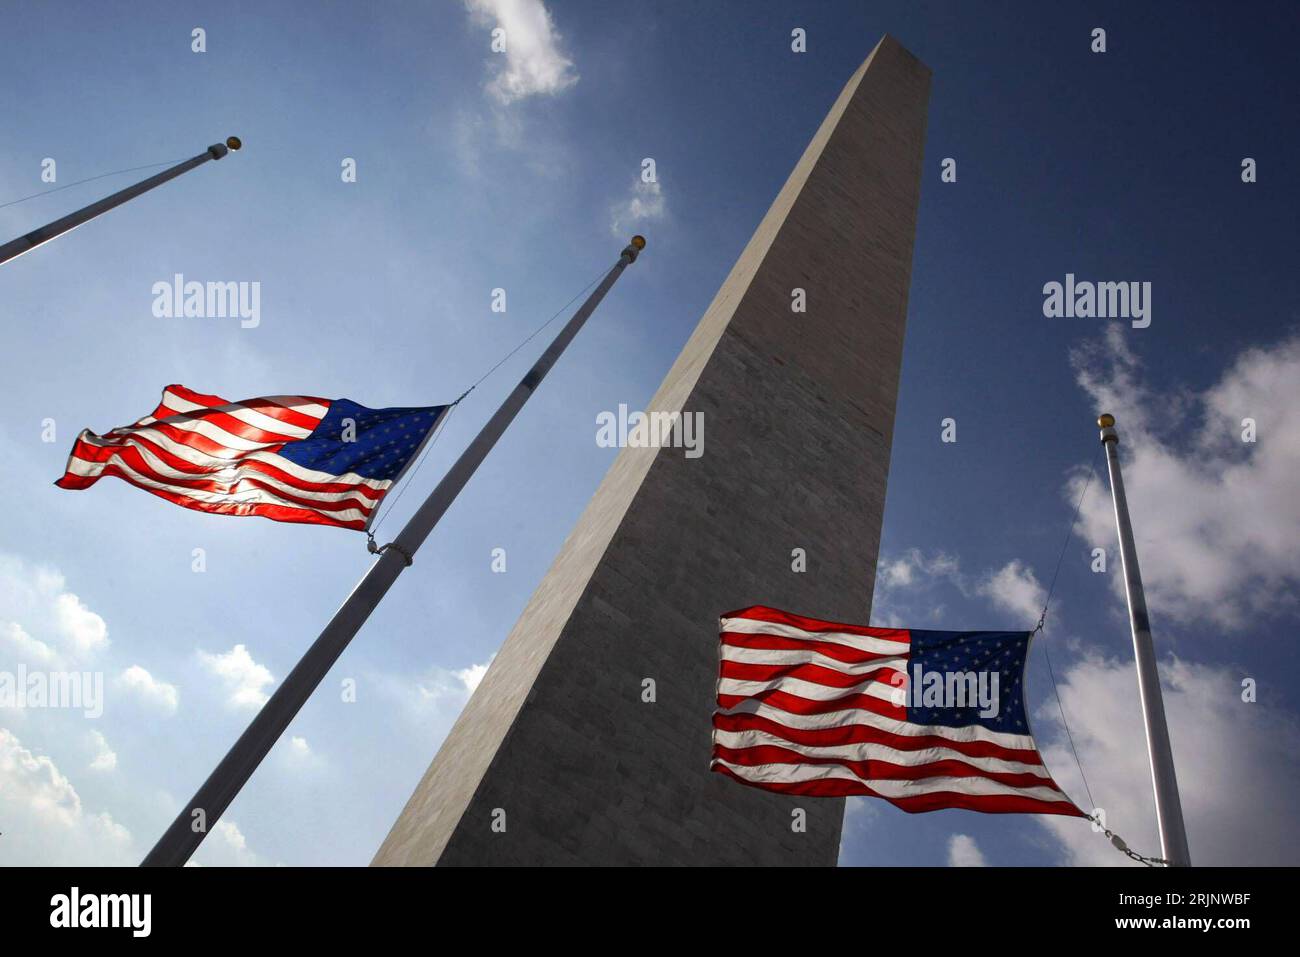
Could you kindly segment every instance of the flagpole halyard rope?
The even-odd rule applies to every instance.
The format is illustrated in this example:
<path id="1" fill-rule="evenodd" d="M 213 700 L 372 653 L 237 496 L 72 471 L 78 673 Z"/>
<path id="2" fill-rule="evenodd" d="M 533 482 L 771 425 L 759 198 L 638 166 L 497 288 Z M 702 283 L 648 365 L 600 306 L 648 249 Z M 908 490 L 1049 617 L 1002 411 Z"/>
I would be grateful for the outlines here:
<path id="1" fill-rule="evenodd" d="M 1087 478 L 1076 504 L 1072 519 L 1068 527 L 1048 589 L 1043 609 L 1034 632 L 1043 632 L 1047 612 L 1062 565 L 1064 556 L 1067 550 L 1080 514 L 1082 505 L 1091 484 L 1096 468 L 1099 453 L 1094 453 L 1094 457 L 1090 465 Z"/>
<path id="2" fill-rule="evenodd" d="M 372 528 L 366 528 L 367 549 L 371 554 L 380 555 L 394 543 L 390 543 L 377 547 L 374 533 L 391 512 L 391 508 L 396 505 L 410 484 L 409 480 L 402 483 L 390 506 L 386 498 L 381 503 L 381 508 L 388 504 Z M 435 427 L 436 431 L 423 450 L 411 473 L 412 478 L 422 465 L 430 451 L 440 437 L 447 422 L 464 396 L 468 394 L 469 389 L 450 405 Z M 408 567 L 413 563 L 412 557 L 403 553 Z"/>
<path id="3" fill-rule="evenodd" d="M 1043 608 L 1033 633 L 1043 633 L 1047 614 L 1058 577 L 1082 507 L 1096 470 L 1099 453 L 1095 453 L 1066 534 L 1047 593 Z M 1064 730 L 1091 807 L 1095 810 L 1097 806 L 1091 791 L 1064 711 L 1047 644 L 1043 642 L 1042 646 L 1054 695 Z M 1088 813 L 1083 816 L 1103 832 L 1115 848 L 1130 858 L 1149 867 L 1169 864 L 1165 859 L 1143 855 L 1131 849 L 1119 835 L 1105 826 L 1098 814 Z"/>
<path id="4" fill-rule="evenodd" d="M 0 204 L 0 210 L 33 199 L 101 179 L 121 174 L 155 168 L 161 166 L 168 166 L 183 162 L 184 158 L 180 159 L 122 169 L 100 174 L 77 181 L 59 186 Z"/>
<path id="5" fill-rule="evenodd" d="M 1041 613 L 1033 634 L 1044 632 L 1045 622 L 1051 600 L 1064 558 L 1073 534 L 1083 502 L 1090 487 L 1096 468 L 1098 455 L 1095 453 L 1089 468 L 1088 475 L 1078 499 L 1062 545 Z M 1095 808 L 1096 804 L 1089 787 L 1064 711 L 1050 658 L 1050 653 L 1045 643 L 1042 645 L 1059 713 L 1091 807 Z"/>
<path id="6" fill-rule="evenodd" d="M 1055 697 L 1063 726 L 1066 732 L 1069 745 L 1076 762 L 1089 802 L 1089 806 L 1093 808 L 1097 807 L 1095 800 L 1092 795 L 1075 746 L 1072 734 L 1066 719 L 1050 659 L 1050 654 L 1044 644 L 1044 652 Z"/>
<path id="7" fill-rule="evenodd" d="M 582 296 L 606 274 L 607 270 L 603 270 L 594 277 L 577 293 L 567 302 L 557 310 L 541 325 L 531 333 L 475 381 L 456 401 L 457 402 L 469 395 L 476 387 L 503 365 L 528 343 L 540 333 Z"/>
<path id="8" fill-rule="evenodd" d="M 366 530 L 368 551 L 372 554 L 381 554 L 392 545 L 376 546 L 374 533 L 391 512 L 427 458 L 430 451 L 440 436 L 444 426 L 457 406 L 484 381 L 552 323 L 606 274 L 607 270 L 602 270 L 567 302 L 477 379 L 449 405 L 447 413 L 438 425 L 436 434 L 421 453 L 418 460 L 390 503 L 381 501 L 382 512 L 371 529 Z M 408 567 L 412 562 L 409 556 L 405 556 Z"/>

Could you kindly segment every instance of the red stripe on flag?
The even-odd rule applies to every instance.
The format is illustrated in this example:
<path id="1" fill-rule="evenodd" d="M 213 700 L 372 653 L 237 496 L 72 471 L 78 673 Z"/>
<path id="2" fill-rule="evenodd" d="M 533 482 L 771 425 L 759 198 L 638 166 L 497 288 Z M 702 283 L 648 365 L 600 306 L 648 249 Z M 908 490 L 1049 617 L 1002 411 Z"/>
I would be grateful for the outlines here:
<path id="1" fill-rule="evenodd" d="M 119 445 L 101 446 L 88 443 L 79 438 L 73 450 L 72 458 L 98 463 L 107 462 L 115 455 L 123 457 L 131 467 L 139 471 L 149 470 L 151 478 L 166 482 L 178 481 L 159 476 L 144 460 L 141 452 L 136 447 L 142 447 L 170 467 L 197 476 L 211 475 L 217 468 L 199 465 L 179 457 L 144 435 L 138 434 L 129 437 L 129 441 Z M 258 458 L 225 459 L 229 466 L 261 472 L 301 491 L 331 493 L 349 493 L 363 497 L 366 504 L 376 504 L 386 492 L 361 483 L 331 482 L 314 482 L 305 480 Z M 135 450 L 135 457 L 129 457 L 124 454 L 128 450 Z M 272 450 L 261 450 L 268 453 Z"/>
<path id="2" fill-rule="evenodd" d="M 112 474 L 118 477 L 124 477 L 122 470 L 116 468 L 117 460 L 143 477 L 174 488 L 230 495 L 238 494 L 241 486 L 260 489 L 278 497 L 306 508 L 332 512 L 356 508 L 367 511 L 372 508 L 372 502 L 364 496 L 355 496 L 355 487 L 347 490 L 353 497 L 332 501 L 306 498 L 295 495 L 277 486 L 250 476 L 242 476 L 232 484 L 204 478 L 181 479 L 158 474 L 136 448 L 131 445 L 109 450 L 93 449 L 97 452 L 109 451 L 112 455 L 95 460 L 96 464 L 108 464 L 103 473 L 90 479 L 86 485 L 60 485 L 64 488 L 86 488 L 97 478 Z M 74 458 L 86 460 L 74 448 Z M 241 467 L 248 463 L 240 462 Z"/>
<path id="3" fill-rule="evenodd" d="M 936 777 L 967 777 L 984 779 L 1015 788 L 1053 787 L 1050 780 L 1041 776 L 1025 773 L 986 771 L 956 759 L 941 759 L 919 765 L 901 765 L 877 759 L 852 760 L 830 757 L 814 757 L 789 749 L 773 745 L 759 745 L 742 749 L 733 749 L 715 744 L 712 755 L 734 765 L 750 767 L 777 764 L 809 766 L 831 766 L 843 768 L 863 780 L 920 780 Z"/>
<path id="4" fill-rule="evenodd" d="M 761 605 L 756 605 L 743 609 L 725 613 L 722 618 L 743 618 L 786 625 L 806 631 L 817 632 L 840 632 L 871 637 L 876 637 L 903 643 L 910 643 L 910 632 L 905 629 L 880 628 L 819 620 Z"/>
<path id="5" fill-rule="evenodd" d="M 164 392 L 164 403 L 166 392 L 170 392 L 196 404 L 212 407 L 226 405 L 234 405 L 255 410 L 280 421 L 308 430 L 314 430 L 321 420 L 317 417 L 286 406 L 269 398 L 258 398 L 232 403 L 219 397 L 200 394 L 182 385 L 172 384 Z M 292 397 L 306 404 L 318 405 L 328 409 L 331 404 L 330 400 L 312 397 Z"/>
<path id="6" fill-rule="evenodd" d="M 996 813 L 1027 812 L 1084 816 L 1052 780 L 1036 747 L 1008 747 L 1032 741 L 1030 735 L 974 728 L 966 724 L 923 724 L 910 720 L 907 708 L 881 696 L 853 691 L 824 701 L 805 696 L 859 688 L 874 680 L 873 693 L 906 688 L 906 677 L 898 662 L 910 658 L 912 632 L 905 629 L 879 628 L 815 619 L 764 606 L 753 606 L 721 616 L 718 710 L 714 715 L 714 769 L 750 786 L 781 793 L 818 796 L 875 795 L 911 812 L 951 807 Z M 828 638 L 832 633 L 881 639 L 902 647 L 894 653 L 868 652 Z M 747 634 L 732 619 L 765 623 L 788 634 Z M 870 781 L 909 782 L 883 789 L 894 795 L 905 789 L 906 797 L 886 797 L 870 787 Z M 750 682 L 762 689 L 750 694 L 733 694 L 738 682 Z M 956 793 L 953 789 L 1012 791 L 994 796 Z M 754 769 L 750 780 L 725 765 Z M 1016 768 L 997 770 L 994 761 L 1011 762 Z M 893 720 L 877 728 L 873 714 Z M 1060 801 L 1041 799 L 1052 792 L 1061 793 Z M 907 754 L 925 763 L 905 764 Z M 829 748 L 846 749 L 839 755 L 824 753 Z M 969 779 L 968 787 L 946 779 Z"/>
<path id="7" fill-rule="evenodd" d="M 111 463 L 106 466 L 101 476 L 110 475 L 119 478 L 136 487 L 173 503 L 192 510 L 236 516 L 258 516 L 281 522 L 316 524 L 358 530 L 364 530 L 366 524 L 364 519 L 344 521 L 330 517 L 312 508 L 298 508 L 258 503 L 205 503 L 185 495 L 151 487 L 141 483 Z M 60 487 L 72 489 L 84 488 L 93 483 L 93 477 L 86 485 L 76 484 L 79 477 L 66 475 L 59 483 Z"/>
<path id="8" fill-rule="evenodd" d="M 720 664 L 720 677 L 748 681 L 768 681 L 780 678 L 789 678 L 802 680 L 833 688 L 844 688 L 856 686 L 866 681 L 874 680 L 893 685 L 903 696 L 906 679 L 905 674 L 892 667 L 881 666 L 859 673 L 840 672 L 814 663 L 786 664 L 764 664 L 724 660 Z"/>
<path id="9" fill-rule="evenodd" d="M 780 710 L 802 715 L 822 714 L 852 709 L 864 710 L 899 720 L 906 720 L 906 709 L 874 696 L 859 694 L 851 694 L 828 700 L 814 700 L 805 698 L 777 689 L 772 689 L 749 695 L 734 695 L 718 693 L 718 706 L 726 711 L 743 701 L 760 701 Z"/>

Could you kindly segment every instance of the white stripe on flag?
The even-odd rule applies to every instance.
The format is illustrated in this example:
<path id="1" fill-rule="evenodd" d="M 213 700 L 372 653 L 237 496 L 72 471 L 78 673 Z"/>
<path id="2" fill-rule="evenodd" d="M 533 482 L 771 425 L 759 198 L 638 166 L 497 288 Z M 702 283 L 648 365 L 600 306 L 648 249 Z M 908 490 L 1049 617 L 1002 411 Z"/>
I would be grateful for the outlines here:
<path id="1" fill-rule="evenodd" d="M 729 709 L 718 709 L 717 713 L 724 715 L 750 714 L 769 719 L 790 728 L 805 730 L 817 730 L 859 725 L 874 728 L 897 735 L 918 736 L 934 736 L 957 742 L 987 742 L 1012 750 L 1036 750 L 1032 736 L 993 731 L 976 725 L 954 727 L 934 725 L 925 725 L 897 719 L 860 709 L 847 709 L 821 714 L 802 715 L 789 712 L 753 699 L 739 702 Z"/>
<path id="2" fill-rule="evenodd" d="M 964 795 L 1021 797 L 1046 802 L 1069 802 L 1063 793 L 1051 786 L 1022 788 L 1005 785 L 985 777 L 928 777 L 915 780 L 876 779 L 864 780 L 847 769 L 836 765 L 768 764 L 753 766 L 737 765 L 715 757 L 712 763 L 723 766 L 745 780 L 761 783 L 794 784 L 825 780 L 845 780 L 864 784 L 881 797 L 892 798 L 906 798 L 942 791 Z"/>
<path id="3" fill-rule="evenodd" d="M 848 687 L 834 687 L 792 677 L 779 677 L 764 681 L 747 681 L 729 678 L 719 678 L 717 690 L 719 694 L 746 696 L 752 696 L 767 690 L 779 690 L 806 699 L 820 701 L 829 701 L 856 694 L 861 694 L 883 699 L 900 707 L 904 706 L 905 688 L 874 679 L 862 681 Z"/>
<path id="4" fill-rule="evenodd" d="M 720 620 L 721 631 L 742 634 L 771 635 L 802 640 L 812 640 L 839 644 L 865 651 L 888 655 L 907 655 L 910 644 L 892 640 L 843 632 L 812 632 L 783 624 L 746 618 L 724 618 Z"/>
<path id="5" fill-rule="evenodd" d="M 714 743 L 736 750 L 763 745 L 785 748 L 811 758 L 824 758 L 842 761 L 865 761 L 872 760 L 910 767 L 927 765 L 942 760 L 957 760 L 976 769 L 992 773 L 1028 774 L 1047 779 L 1051 778 L 1042 764 L 1031 764 L 998 758 L 971 756 L 950 748 L 930 748 L 912 751 L 898 750 L 881 744 L 865 743 L 829 746 L 817 746 L 797 744 L 773 734 L 757 730 L 734 732 L 714 730 Z"/>

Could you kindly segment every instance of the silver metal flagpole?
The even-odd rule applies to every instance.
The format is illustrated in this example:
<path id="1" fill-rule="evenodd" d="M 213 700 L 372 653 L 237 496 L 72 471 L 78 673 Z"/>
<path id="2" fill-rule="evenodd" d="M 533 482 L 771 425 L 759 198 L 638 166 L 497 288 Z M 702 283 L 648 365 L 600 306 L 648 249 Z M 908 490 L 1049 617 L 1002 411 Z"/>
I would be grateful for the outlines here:
<path id="1" fill-rule="evenodd" d="M 218 160 L 242 147 L 242 140 L 232 135 L 222 144 L 214 144 L 201 153 L 107 197 L 0 246 L 0 265 L 11 260 L 160 185 L 210 160 Z"/>
<path id="2" fill-rule="evenodd" d="M 579 330 L 627 266 L 635 261 L 646 240 L 635 235 L 605 277 L 469 445 L 391 544 L 383 547 L 377 560 L 257 716 L 142 862 L 142 866 L 183 866 L 264 758 L 402 571 L 411 564 L 416 551 Z"/>
<path id="3" fill-rule="evenodd" d="M 1101 430 L 1100 438 L 1106 449 L 1110 482 L 1112 488 L 1141 700 L 1155 796 L 1157 817 L 1163 856 L 1170 866 L 1190 866 L 1190 858 L 1149 621 L 1117 450 L 1119 440 L 1113 415 L 1103 414 L 1096 420 Z"/>

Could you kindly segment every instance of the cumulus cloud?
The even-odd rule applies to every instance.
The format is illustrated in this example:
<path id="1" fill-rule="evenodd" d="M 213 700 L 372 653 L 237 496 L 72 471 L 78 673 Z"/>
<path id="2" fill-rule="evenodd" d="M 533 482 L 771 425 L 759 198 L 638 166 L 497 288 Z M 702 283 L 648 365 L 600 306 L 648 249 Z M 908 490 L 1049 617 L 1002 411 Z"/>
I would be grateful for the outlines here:
<path id="1" fill-rule="evenodd" d="M 101 617 L 88 609 L 76 595 L 65 592 L 55 596 L 54 606 L 55 618 L 59 630 L 65 638 L 70 651 L 80 660 L 108 645 L 106 624 Z"/>
<path id="2" fill-rule="evenodd" d="M 454 672 L 455 677 L 461 682 L 467 691 L 471 693 L 476 690 L 486 673 L 491 659 L 488 663 L 480 664 L 474 664 L 467 668 Z"/>
<path id="3" fill-rule="evenodd" d="M 117 686 L 150 706 L 169 714 L 174 714 L 178 708 L 179 692 L 175 686 L 154 678 L 150 672 L 141 666 L 133 665 L 122 671 L 116 680 Z"/>
<path id="4" fill-rule="evenodd" d="M 324 767 L 326 763 L 323 757 L 315 751 L 305 737 L 298 735 L 291 735 L 280 747 L 280 759 L 287 768 L 297 774 L 307 771 L 313 771 Z"/>
<path id="5" fill-rule="evenodd" d="M 229 652 L 213 654 L 200 650 L 198 656 L 203 667 L 223 683 L 227 696 L 227 705 L 236 709 L 252 709 L 262 706 L 269 698 L 265 689 L 275 682 L 270 671 L 264 666 L 255 662 L 244 644 L 236 644 Z"/>
<path id="6" fill-rule="evenodd" d="M 49 645 L 31 636 L 16 622 L 0 622 L 0 643 L 7 647 L 17 660 L 36 666 L 52 666 L 58 662 L 58 653 Z"/>
<path id="7" fill-rule="evenodd" d="M 273 862 L 254 852 L 249 846 L 245 836 L 235 822 L 223 819 L 217 822 L 190 862 L 192 866 L 238 867 L 275 866 Z"/>
<path id="8" fill-rule="evenodd" d="M 1111 327 L 1103 339 L 1073 354 L 1078 382 L 1101 410 L 1116 414 L 1125 482 L 1148 602 L 1155 614 L 1181 622 L 1209 621 L 1226 629 L 1238 629 L 1259 616 L 1260 609 L 1292 610 L 1296 607 L 1295 588 L 1300 579 L 1300 495 L 1296 494 L 1296 475 L 1300 473 L 1300 335 L 1266 349 L 1250 349 L 1239 355 L 1215 385 L 1200 394 L 1181 389 L 1157 391 L 1143 382 L 1141 364 L 1119 328 Z M 1114 547 L 1116 532 L 1108 495 L 1089 495 L 1081 514 L 1082 533 L 1090 542 Z M 1242 441 L 1243 420 L 1252 418 L 1258 431 L 1255 443 Z M 1073 481 L 1067 495 L 1078 494 L 1082 478 Z M 1122 593 L 1122 576 L 1112 575 L 1117 595 Z"/>
<path id="9" fill-rule="evenodd" d="M 95 754 L 89 765 L 92 770 L 105 771 L 110 771 L 115 769 L 117 765 L 117 755 L 110 747 L 104 735 L 95 729 L 89 732 L 91 742 L 95 750 Z"/>
<path id="10" fill-rule="evenodd" d="M 561 40 L 550 14 L 542 0 L 466 0 L 466 5 L 475 23 L 503 30 L 504 51 L 491 54 L 492 76 L 487 85 L 487 92 L 502 105 L 537 95 L 555 95 L 573 86 L 578 80 L 573 63 L 561 48 Z"/>
<path id="11" fill-rule="evenodd" d="M 983 854 L 978 847 L 973 837 L 962 834 L 955 834 L 950 837 L 948 844 L 948 865 L 952 867 L 986 867 L 987 863 Z"/>
<path id="12" fill-rule="evenodd" d="M 886 589 L 910 586 L 919 582 L 920 578 L 946 578 L 959 581 L 959 561 L 954 557 L 942 552 L 929 557 L 916 548 L 905 551 L 900 557 L 893 559 L 882 559 L 879 563 L 877 574 L 878 588 L 882 582 Z"/>
<path id="13" fill-rule="evenodd" d="M 78 596 L 68 591 L 64 577 L 55 569 L 30 563 L 14 555 L 0 555 L 0 640 L 22 661 L 31 666 L 68 666 L 85 662 L 109 646 L 108 630 L 103 618 L 89 609 Z"/>
<path id="14" fill-rule="evenodd" d="M 407 719 L 426 727 L 445 719 L 449 722 L 455 719 L 485 675 L 495 655 L 483 663 L 473 663 L 463 669 L 452 669 L 436 666 L 417 676 L 402 674 L 379 674 L 374 677 L 380 692 L 387 698 L 400 705 Z"/>
<path id="15" fill-rule="evenodd" d="M 997 608 L 1010 613 L 1023 622 L 1036 622 L 1043 609 L 1046 598 L 1046 590 L 1039 582 L 1034 572 L 1017 559 L 1010 562 L 977 584 L 976 592 L 985 597 Z"/>
<path id="16" fill-rule="evenodd" d="M 24 747 L 15 735 L 7 729 L 0 728 L 0 821 L 4 822 L 3 835 L 5 864 L 59 866 L 94 864 L 127 866 L 139 863 L 130 833 L 107 812 L 92 812 L 85 809 L 75 788 L 50 757 L 37 754 Z"/>
<path id="17" fill-rule="evenodd" d="M 451 670 L 436 667 L 432 669 L 416 682 L 416 691 L 421 701 L 432 704 L 458 701 L 462 703 L 467 700 L 480 683 L 492 661 L 493 655 L 486 663 L 472 664 L 465 669 Z"/>
<path id="18" fill-rule="evenodd" d="M 611 210 L 611 232 L 616 236 L 623 239 L 649 222 L 662 220 L 666 214 L 666 200 L 659 181 L 646 182 L 639 177 L 634 181 L 630 194 L 624 199 L 614 204 Z"/>
<path id="19" fill-rule="evenodd" d="M 941 552 L 930 556 L 913 547 L 896 557 L 882 556 L 878 562 L 871 612 L 871 624 L 882 627 L 903 627 L 916 626 L 920 623 L 938 621 L 942 616 L 944 607 L 932 599 L 925 602 L 925 608 L 914 604 L 912 599 L 936 585 L 946 582 L 964 591 L 967 587 L 956 558 Z"/>
<path id="20" fill-rule="evenodd" d="M 1161 680 L 1192 859 L 1198 865 L 1295 865 L 1300 827 L 1293 810 L 1300 783 L 1300 768 L 1293 757 L 1300 749 L 1300 728 L 1293 717 L 1261 703 L 1243 702 L 1240 673 L 1172 658 L 1161 665 Z M 1067 669 L 1059 686 L 1062 702 L 1095 802 L 1106 811 L 1106 824 L 1142 854 L 1160 856 L 1151 780 L 1133 663 L 1090 657 Z M 1112 865 L 1130 862 L 1084 821 L 1043 816 L 1035 819 L 1062 843 L 1068 864 Z M 1053 702 L 1038 709 L 1039 744 L 1055 778 L 1082 806 L 1087 800 Z M 1056 732 L 1055 743 L 1044 747 L 1044 727 Z"/>
<path id="21" fill-rule="evenodd" d="M 997 570 L 981 575 L 971 575 L 964 572 L 958 558 L 945 552 L 927 554 L 918 549 L 910 549 L 896 557 L 883 557 L 878 564 L 872 610 L 872 623 L 883 627 L 906 627 L 935 621 L 942 617 L 943 607 L 933 600 L 934 589 L 945 584 L 967 599 L 983 598 L 1000 611 L 1010 614 L 1015 619 L 1014 626 L 1028 628 L 1039 619 L 1047 592 L 1033 571 L 1017 558 Z M 1054 618 L 1059 628 L 1060 615 L 1054 610 Z"/>

